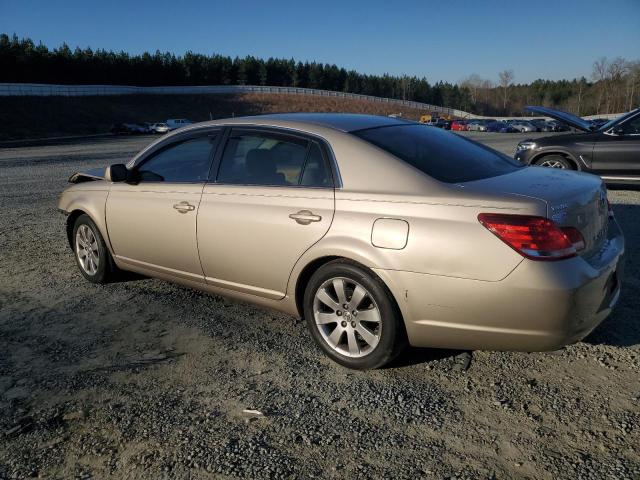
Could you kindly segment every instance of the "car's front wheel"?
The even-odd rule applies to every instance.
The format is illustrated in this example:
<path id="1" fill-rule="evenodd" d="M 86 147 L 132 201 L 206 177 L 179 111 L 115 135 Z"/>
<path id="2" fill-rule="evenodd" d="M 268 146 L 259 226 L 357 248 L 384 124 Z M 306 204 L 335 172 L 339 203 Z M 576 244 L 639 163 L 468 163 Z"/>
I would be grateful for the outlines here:
<path id="1" fill-rule="evenodd" d="M 536 165 L 550 168 L 567 169 L 572 169 L 570 162 L 564 157 L 560 155 L 548 155 L 541 158 L 535 162 Z"/>
<path id="2" fill-rule="evenodd" d="M 105 283 L 111 280 L 114 276 L 116 272 L 116 268 L 102 236 L 98 228 L 88 215 L 82 214 L 76 220 L 73 229 L 73 247 L 77 264 L 82 275 L 88 280 L 93 283 Z"/>
<path id="3" fill-rule="evenodd" d="M 387 288 L 379 278 L 360 265 L 347 261 L 337 260 L 329 263 L 320 268 L 311 278 L 307 286 L 304 297 L 304 315 L 311 334 L 317 344 L 328 356 L 341 365 L 355 369 L 368 369 L 381 367 L 395 358 L 406 344 L 406 335 L 400 313 Z"/>

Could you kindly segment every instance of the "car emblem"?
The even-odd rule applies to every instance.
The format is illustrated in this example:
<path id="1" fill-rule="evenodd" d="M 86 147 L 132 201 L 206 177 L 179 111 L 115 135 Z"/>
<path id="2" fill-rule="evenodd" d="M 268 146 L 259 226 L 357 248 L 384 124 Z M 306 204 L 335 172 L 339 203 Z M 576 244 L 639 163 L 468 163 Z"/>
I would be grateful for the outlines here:
<path id="1" fill-rule="evenodd" d="M 601 211 L 602 212 L 606 211 L 607 201 L 607 196 L 604 190 L 601 190 L 600 193 L 599 203 L 599 207 Z"/>

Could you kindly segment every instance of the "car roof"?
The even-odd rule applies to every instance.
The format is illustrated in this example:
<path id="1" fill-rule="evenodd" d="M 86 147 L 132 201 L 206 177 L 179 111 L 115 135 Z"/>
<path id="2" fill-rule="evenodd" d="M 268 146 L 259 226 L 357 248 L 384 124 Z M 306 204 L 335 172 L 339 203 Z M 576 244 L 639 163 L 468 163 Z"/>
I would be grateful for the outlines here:
<path id="1" fill-rule="evenodd" d="M 389 126 L 412 124 L 416 122 L 395 117 L 381 116 L 362 114 L 340 113 L 283 113 L 279 114 L 271 114 L 242 117 L 236 117 L 232 123 L 236 123 L 245 121 L 257 125 L 272 125 L 272 121 L 294 122 L 300 124 L 311 126 L 318 126 L 332 129 L 347 133 L 365 129 Z M 210 122 L 204 122 L 212 125 L 226 122 L 217 120 Z"/>

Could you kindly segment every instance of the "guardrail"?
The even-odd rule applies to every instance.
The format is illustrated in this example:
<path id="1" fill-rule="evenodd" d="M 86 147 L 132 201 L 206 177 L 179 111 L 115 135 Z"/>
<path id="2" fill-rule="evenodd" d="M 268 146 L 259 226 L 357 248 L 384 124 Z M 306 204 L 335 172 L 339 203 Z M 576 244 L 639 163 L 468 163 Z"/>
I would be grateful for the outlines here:
<path id="1" fill-rule="evenodd" d="M 489 117 L 473 114 L 465 111 L 419 102 L 343 92 L 307 88 L 270 86 L 240 85 L 182 86 L 169 86 L 147 87 L 115 85 L 69 85 L 22 83 L 0 83 L 0 96 L 94 96 L 144 94 L 153 95 L 215 94 L 263 93 L 307 95 L 330 97 L 336 97 L 375 102 L 418 109 L 429 113 L 433 112 L 468 119 L 498 118 L 527 119 L 531 117 Z M 603 114 L 582 117 L 586 119 L 597 118 L 615 118 L 621 114 Z"/>
<path id="2" fill-rule="evenodd" d="M 182 86 L 168 86 L 146 87 L 115 85 L 65 85 L 21 83 L 0 83 L 0 96 L 91 96 L 114 95 L 147 94 L 177 95 L 182 94 L 219 94 L 262 93 L 308 95 L 328 97 L 335 97 L 383 103 L 462 117 L 475 118 L 476 116 L 467 112 L 440 106 L 419 102 L 343 92 L 316 89 L 293 87 L 243 85 Z"/>

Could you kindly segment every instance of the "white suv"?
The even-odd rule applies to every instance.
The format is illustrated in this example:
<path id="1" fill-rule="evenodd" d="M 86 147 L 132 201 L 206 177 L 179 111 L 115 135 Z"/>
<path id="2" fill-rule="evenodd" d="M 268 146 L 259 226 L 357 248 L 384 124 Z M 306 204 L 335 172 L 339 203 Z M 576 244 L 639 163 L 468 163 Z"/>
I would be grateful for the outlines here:
<path id="1" fill-rule="evenodd" d="M 181 127 L 192 124 L 193 122 L 187 119 L 169 119 L 165 122 L 169 128 L 169 130 L 174 130 Z"/>

